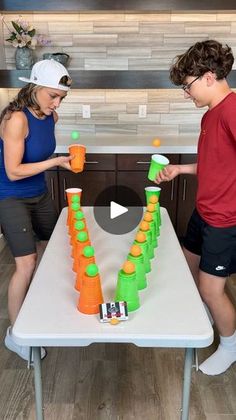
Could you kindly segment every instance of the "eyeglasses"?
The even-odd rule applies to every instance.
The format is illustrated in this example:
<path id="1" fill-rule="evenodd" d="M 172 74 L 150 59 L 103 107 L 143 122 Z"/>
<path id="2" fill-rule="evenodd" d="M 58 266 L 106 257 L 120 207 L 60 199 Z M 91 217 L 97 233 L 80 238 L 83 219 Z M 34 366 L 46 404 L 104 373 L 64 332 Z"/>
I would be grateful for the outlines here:
<path id="1" fill-rule="evenodd" d="M 182 88 L 184 91 L 185 92 L 189 93 L 187 92 L 189 92 L 191 87 L 193 83 L 201 77 L 202 76 L 197 76 L 199 77 L 196 77 L 193 81 L 188 84 L 182 86 Z"/>

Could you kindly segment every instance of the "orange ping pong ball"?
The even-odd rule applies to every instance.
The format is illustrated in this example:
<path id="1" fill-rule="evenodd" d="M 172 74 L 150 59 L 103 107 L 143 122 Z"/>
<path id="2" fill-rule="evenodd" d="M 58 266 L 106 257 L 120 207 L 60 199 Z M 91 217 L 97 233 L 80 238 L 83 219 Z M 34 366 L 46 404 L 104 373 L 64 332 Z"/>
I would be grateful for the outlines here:
<path id="1" fill-rule="evenodd" d="M 141 254 L 141 249 L 139 245 L 133 245 L 130 250 L 130 254 L 133 256 L 140 256 Z"/>
<path id="2" fill-rule="evenodd" d="M 149 203 L 147 207 L 147 210 L 150 212 L 154 212 L 155 210 L 155 205 L 151 203 Z"/>
<path id="3" fill-rule="evenodd" d="M 111 325 L 117 325 L 120 321 L 116 318 L 112 318 L 110 322 Z"/>
<path id="4" fill-rule="evenodd" d="M 159 138 L 154 138 L 156 139 L 153 139 L 152 145 L 158 147 L 160 146 L 161 142 Z"/>
<path id="5" fill-rule="evenodd" d="M 158 201 L 158 197 L 156 195 L 152 195 L 149 199 L 149 203 L 156 204 Z"/>
<path id="6" fill-rule="evenodd" d="M 134 272 L 135 270 L 135 265 L 130 261 L 126 261 L 123 265 L 122 270 L 123 268 L 123 270 L 126 274 L 130 274 Z"/>
<path id="7" fill-rule="evenodd" d="M 146 238 L 146 235 L 142 232 L 138 232 L 135 239 L 136 239 L 137 242 L 141 243 L 145 242 Z"/>
<path id="8" fill-rule="evenodd" d="M 153 219 L 152 214 L 149 212 L 145 212 L 144 217 L 144 221 L 149 222 L 151 222 Z"/>
<path id="9" fill-rule="evenodd" d="M 141 221 L 140 225 L 140 229 L 144 231 L 147 231 L 149 228 L 149 226 L 148 222 L 143 220 L 144 221 Z"/>

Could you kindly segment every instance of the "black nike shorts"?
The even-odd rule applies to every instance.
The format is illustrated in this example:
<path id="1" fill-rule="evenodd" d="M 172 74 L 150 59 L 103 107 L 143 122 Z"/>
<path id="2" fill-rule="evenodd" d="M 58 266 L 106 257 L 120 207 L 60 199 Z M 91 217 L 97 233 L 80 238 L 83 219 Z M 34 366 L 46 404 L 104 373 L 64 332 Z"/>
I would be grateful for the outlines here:
<path id="1" fill-rule="evenodd" d="M 225 277 L 229 276 L 231 274 L 236 273 L 236 226 L 221 228 L 210 226 L 203 220 L 195 209 L 191 217 L 187 228 L 187 232 L 183 242 L 184 247 L 189 251 L 200 256 L 200 263 L 199 268 L 203 271 L 214 276 Z"/>
<path id="2" fill-rule="evenodd" d="M 36 252 L 36 244 L 37 240 L 49 240 L 57 221 L 58 215 L 53 202 L 49 193 L 48 192 L 37 197 L 27 198 L 9 198 L 0 200 L 0 223 L 2 231 L 14 257 L 18 257 L 28 255 Z"/>

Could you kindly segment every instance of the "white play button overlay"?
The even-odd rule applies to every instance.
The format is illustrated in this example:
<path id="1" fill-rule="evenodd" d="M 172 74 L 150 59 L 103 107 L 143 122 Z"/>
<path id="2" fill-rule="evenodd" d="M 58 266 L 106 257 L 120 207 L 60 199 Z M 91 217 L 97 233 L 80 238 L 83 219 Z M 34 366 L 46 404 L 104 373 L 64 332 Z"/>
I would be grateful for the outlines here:
<path id="1" fill-rule="evenodd" d="M 120 235 L 125 234 L 135 229 L 141 221 L 143 214 L 143 204 L 141 199 L 137 193 L 131 188 L 121 185 L 113 185 L 102 190 L 95 200 L 94 205 L 94 216 L 96 221 L 101 228 L 107 232 L 114 235 Z"/>
<path id="2" fill-rule="evenodd" d="M 120 216 L 125 213 L 128 212 L 128 208 L 125 207 L 113 201 L 111 201 L 110 204 L 110 218 L 113 219 L 119 216 Z"/>

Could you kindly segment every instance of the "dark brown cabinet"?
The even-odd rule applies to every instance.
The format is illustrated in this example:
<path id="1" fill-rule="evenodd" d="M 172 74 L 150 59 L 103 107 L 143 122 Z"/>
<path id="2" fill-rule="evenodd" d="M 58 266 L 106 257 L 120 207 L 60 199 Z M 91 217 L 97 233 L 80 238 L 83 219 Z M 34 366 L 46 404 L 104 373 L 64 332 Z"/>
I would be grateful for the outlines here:
<path id="1" fill-rule="evenodd" d="M 151 154 L 87 154 L 84 171 L 78 174 L 59 168 L 54 168 L 46 172 L 46 178 L 49 190 L 59 212 L 67 203 L 65 192 L 66 188 L 77 187 L 82 188 L 82 205 L 87 206 L 94 206 L 97 196 L 109 187 L 116 186 L 125 186 L 130 188 L 138 194 L 143 205 L 146 206 L 144 187 L 156 185 L 147 179 L 150 162 Z M 195 203 L 197 184 L 197 178 L 193 175 L 182 175 L 169 182 L 165 182 L 160 185 L 161 189 L 160 204 L 167 209 L 177 234 L 180 239 L 184 236 L 188 222 L 193 210 Z M 196 162 L 196 154 L 165 154 L 169 159 L 171 164 L 187 164 Z M 104 203 L 100 203 L 100 205 L 106 205 L 112 198 L 103 194 Z M 119 203 L 118 196 L 116 201 Z"/>
<path id="2" fill-rule="evenodd" d="M 67 204 L 66 196 L 65 192 L 66 188 L 83 188 L 81 203 L 85 206 L 93 206 L 98 195 L 107 188 L 116 185 L 116 156 L 112 154 L 86 154 L 86 161 L 84 171 L 80 173 L 75 173 L 61 169 L 59 169 L 60 201 L 60 208 L 64 208 Z"/>
<path id="3" fill-rule="evenodd" d="M 177 211 L 176 232 L 180 240 L 185 234 L 188 222 L 195 206 L 196 193 L 197 187 L 197 177 L 194 175 L 180 175 L 178 182 L 178 202 Z M 185 164 L 196 163 L 197 159 L 197 155 L 195 154 L 180 155 L 180 163 Z"/>
<path id="4" fill-rule="evenodd" d="M 117 157 L 117 185 L 124 185 L 134 190 L 139 196 L 144 206 L 146 204 L 145 199 L 145 194 L 144 190 L 146 186 L 152 186 L 156 185 L 147 179 L 151 156 L 150 154 L 119 154 Z M 178 181 L 179 180 L 176 179 L 170 182 L 161 184 L 161 193 L 160 200 L 161 206 L 166 207 L 174 226 L 176 225 Z M 179 163 L 179 154 L 166 154 L 171 163 L 175 164 Z"/>
<path id="5" fill-rule="evenodd" d="M 58 212 L 60 212 L 61 208 L 60 209 L 59 192 L 59 188 L 58 173 L 57 169 L 53 170 L 48 170 L 45 175 L 48 188 L 48 190 L 50 193 L 53 201 Z"/>

